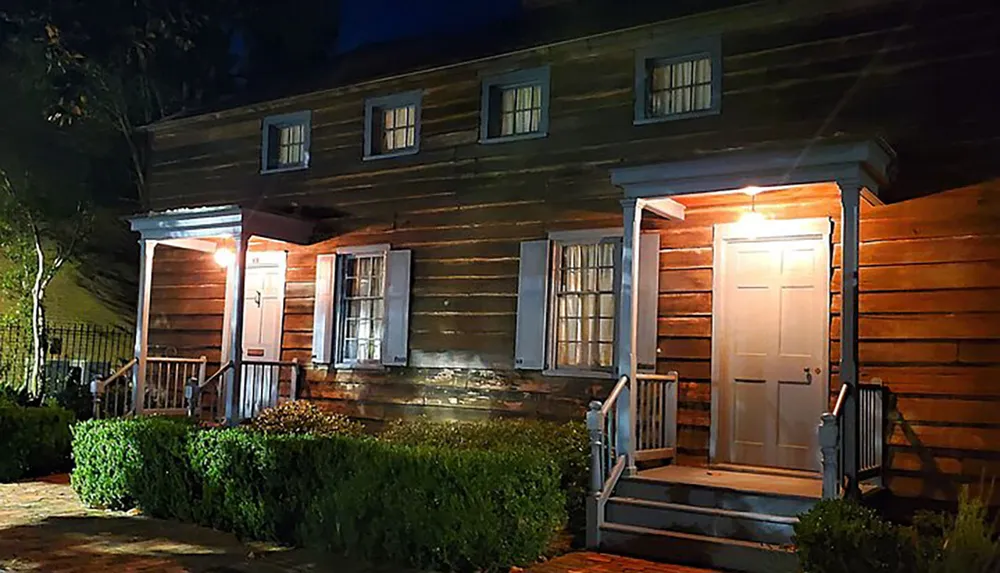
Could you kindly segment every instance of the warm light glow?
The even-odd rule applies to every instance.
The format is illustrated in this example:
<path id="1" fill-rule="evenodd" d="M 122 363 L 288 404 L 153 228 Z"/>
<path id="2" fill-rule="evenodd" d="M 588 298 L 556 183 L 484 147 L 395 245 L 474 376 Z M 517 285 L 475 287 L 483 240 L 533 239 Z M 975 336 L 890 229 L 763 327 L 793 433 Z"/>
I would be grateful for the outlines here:
<path id="1" fill-rule="evenodd" d="M 742 189 L 741 188 L 741 192 L 751 197 L 752 197 L 760 193 L 765 190 L 763 188 L 755 186 L 749 186 Z"/>
<path id="2" fill-rule="evenodd" d="M 758 212 L 754 211 L 748 211 L 741 216 L 739 223 L 745 225 L 760 225 L 766 221 L 766 217 L 762 214 Z"/>
<path id="3" fill-rule="evenodd" d="M 233 252 L 226 248 L 218 248 L 214 253 L 214 258 L 217 264 L 223 267 L 229 267 L 233 262 L 235 257 Z"/>

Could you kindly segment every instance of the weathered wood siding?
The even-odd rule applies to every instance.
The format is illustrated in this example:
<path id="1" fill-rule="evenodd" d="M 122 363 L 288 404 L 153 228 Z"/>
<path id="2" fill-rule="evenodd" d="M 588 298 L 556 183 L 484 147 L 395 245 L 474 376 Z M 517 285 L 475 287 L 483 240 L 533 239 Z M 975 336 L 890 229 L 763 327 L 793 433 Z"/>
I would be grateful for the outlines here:
<path id="1" fill-rule="evenodd" d="M 457 418 L 518 415 L 565 419 L 579 416 L 587 399 L 607 393 L 611 381 L 546 377 L 512 370 L 519 241 L 540 238 L 551 230 L 621 226 L 620 191 L 609 184 L 609 168 L 682 159 L 724 150 L 795 147 L 820 139 L 882 137 L 899 152 L 898 180 L 887 196 L 905 202 L 864 212 L 861 284 L 862 375 L 882 377 L 898 394 L 903 424 L 894 436 L 894 490 L 907 495 L 953 497 L 952 476 L 970 483 L 1000 466 L 1000 358 L 998 250 L 1000 119 L 987 77 L 998 65 L 998 5 L 987 0 L 936 2 L 849 2 L 762 3 L 450 67 L 167 123 L 153 130 L 150 197 L 154 209 L 235 202 L 258 208 L 294 207 L 323 221 L 326 240 L 305 248 L 290 248 L 283 357 L 309 359 L 315 256 L 340 244 L 383 243 L 414 250 L 409 368 L 376 373 L 310 371 L 304 393 L 332 409 L 374 420 L 417 414 Z M 660 321 L 661 369 L 677 368 L 683 374 L 681 452 L 689 463 L 706 460 L 708 434 L 712 224 L 735 216 L 735 209 L 707 201 L 693 207 L 685 224 L 662 225 Z M 716 116 L 641 126 L 632 125 L 634 51 L 645 45 L 721 32 L 724 67 L 722 113 Z M 190 266 L 165 255 L 154 274 L 154 317 L 163 342 L 190 349 L 218 347 L 221 323 L 221 270 Z M 492 145 L 477 145 L 481 77 L 540 64 L 552 65 L 550 134 L 544 139 Z M 364 97 L 423 89 L 421 153 L 409 157 L 362 162 Z M 312 163 L 308 171 L 259 175 L 260 118 L 305 109 L 313 110 Z M 837 215 L 835 196 L 827 193 L 761 206 L 782 217 Z M 156 284 L 166 276 L 185 283 L 172 289 Z"/>

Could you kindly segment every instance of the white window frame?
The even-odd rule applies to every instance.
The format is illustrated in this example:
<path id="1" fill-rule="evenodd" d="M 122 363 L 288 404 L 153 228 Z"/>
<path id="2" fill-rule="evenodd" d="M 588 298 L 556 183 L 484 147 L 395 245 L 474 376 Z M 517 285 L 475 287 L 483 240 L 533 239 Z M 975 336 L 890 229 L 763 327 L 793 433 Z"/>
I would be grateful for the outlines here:
<path id="1" fill-rule="evenodd" d="M 534 139 L 547 137 L 549 126 L 550 79 L 551 75 L 550 66 L 542 66 L 537 68 L 525 69 L 485 78 L 482 82 L 480 114 L 480 143 L 489 144 Z M 508 88 L 539 85 L 541 89 L 541 105 L 538 131 L 530 133 L 518 134 L 505 136 L 499 135 L 490 135 L 490 127 L 494 114 L 499 112 L 491 106 L 492 92 Z"/>
<path id="2" fill-rule="evenodd" d="M 634 109 L 634 124 L 639 125 L 666 122 L 721 114 L 722 84 L 722 61 L 721 38 L 716 36 L 689 41 L 661 44 L 636 51 L 635 64 Z M 650 63 L 672 64 L 705 58 L 711 59 L 711 101 L 710 108 L 660 116 L 653 116 L 648 113 L 648 100 L 650 77 Z"/>
<path id="3" fill-rule="evenodd" d="M 311 111 L 303 111 L 287 114 L 268 116 L 262 120 L 261 169 L 262 174 L 278 173 L 308 169 L 310 163 L 311 129 Z M 303 162 L 293 165 L 270 167 L 271 154 L 270 143 L 270 133 L 272 129 L 278 129 L 302 125 L 304 129 Z"/>
<path id="4" fill-rule="evenodd" d="M 364 154 L 362 159 L 367 160 L 386 159 L 411 155 L 419 154 L 421 131 L 422 107 L 422 89 L 406 92 L 383 96 L 369 98 L 365 100 Z M 406 149 L 384 153 L 379 153 L 376 149 L 375 143 L 374 123 L 377 118 L 380 122 L 382 117 L 376 118 L 376 110 L 399 108 L 413 105 L 415 118 L 414 129 L 414 145 Z"/>
<path id="5" fill-rule="evenodd" d="M 349 247 L 342 247 L 335 250 L 336 257 L 335 274 L 335 291 L 333 299 L 334 307 L 334 327 L 333 368 L 338 369 L 351 369 L 384 370 L 381 353 L 377 361 L 369 361 L 347 360 L 343 358 L 344 352 L 346 315 L 344 317 L 345 274 L 346 268 L 343 262 L 344 258 L 351 256 L 380 255 L 387 259 L 390 248 L 389 244 Z M 386 265 L 384 262 L 382 279 L 383 291 L 383 305 L 385 304 L 386 270 Z M 385 313 L 383 308 L 382 337 L 383 341 L 381 347 L 384 352 L 385 326 Z"/>
<path id="6" fill-rule="evenodd" d="M 623 233 L 622 228 L 554 232 L 550 232 L 551 252 L 549 258 L 549 287 L 546 300 L 547 312 L 545 344 L 545 368 L 542 373 L 549 376 L 576 377 L 612 379 L 616 377 L 617 365 L 620 358 L 618 351 L 620 291 L 621 273 L 621 244 Z M 558 318 L 557 305 L 558 275 L 560 267 L 560 252 L 563 245 L 595 242 L 615 242 L 620 246 L 614 258 L 615 269 L 613 279 L 614 303 L 615 315 L 612 344 L 613 351 L 612 362 L 607 370 L 575 367 L 557 367 L 557 324 Z"/>

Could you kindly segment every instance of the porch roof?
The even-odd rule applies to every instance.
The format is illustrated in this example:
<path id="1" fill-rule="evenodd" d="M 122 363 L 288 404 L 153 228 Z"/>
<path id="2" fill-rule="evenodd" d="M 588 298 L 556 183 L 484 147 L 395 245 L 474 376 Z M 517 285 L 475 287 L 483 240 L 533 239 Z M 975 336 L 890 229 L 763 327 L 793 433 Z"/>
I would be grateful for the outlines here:
<path id="1" fill-rule="evenodd" d="M 298 244 L 308 244 L 312 238 L 314 223 L 291 216 L 258 211 L 233 205 L 175 209 L 138 215 L 129 218 L 132 230 L 138 232 L 143 240 L 163 241 L 220 237 L 256 236 Z"/>
<path id="2" fill-rule="evenodd" d="M 611 182 L 624 188 L 626 199 L 636 199 L 727 191 L 750 187 L 775 187 L 827 182 L 856 183 L 865 189 L 865 198 L 872 203 L 882 203 L 878 198 L 879 189 L 889 182 L 889 169 L 895 153 L 882 142 L 864 141 L 860 142 L 810 143 L 801 148 L 776 151 L 736 151 L 719 153 L 697 159 L 615 169 L 611 170 Z"/>

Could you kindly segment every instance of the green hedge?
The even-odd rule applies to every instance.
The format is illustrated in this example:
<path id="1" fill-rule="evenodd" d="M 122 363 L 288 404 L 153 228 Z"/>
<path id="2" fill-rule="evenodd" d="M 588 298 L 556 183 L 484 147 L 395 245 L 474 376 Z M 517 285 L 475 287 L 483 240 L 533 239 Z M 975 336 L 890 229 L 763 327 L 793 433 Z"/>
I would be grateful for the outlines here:
<path id="1" fill-rule="evenodd" d="M 168 420 L 142 420 L 89 421 L 76 427 L 73 450 L 77 465 L 71 482 L 88 505 L 122 508 L 134 505 L 155 516 L 190 520 L 247 537 L 329 548 L 367 559 L 410 566 L 466 571 L 497 570 L 532 561 L 542 554 L 563 523 L 565 498 L 559 486 L 560 472 L 549 459 L 521 452 L 495 452 L 401 445 L 365 437 L 268 434 L 243 429 L 199 430 Z"/>
<path id="2" fill-rule="evenodd" d="M 585 531 L 586 521 L 585 505 L 588 485 L 589 457 L 589 443 L 585 424 L 581 422 L 557 423 L 536 420 L 502 419 L 478 422 L 436 422 L 424 419 L 391 422 L 381 433 L 380 438 L 393 442 L 410 445 L 436 445 L 452 449 L 506 452 L 520 452 L 533 455 L 544 455 L 555 463 L 560 469 L 562 487 L 567 496 L 568 525 L 571 531 L 580 534 Z"/>
<path id="3" fill-rule="evenodd" d="M 26 407 L 17 405 L 5 399 L 0 399 L 0 482 L 12 481 L 28 476 L 47 474 L 68 469 L 70 454 L 70 427 L 74 419 L 72 412 L 57 406 Z"/>

